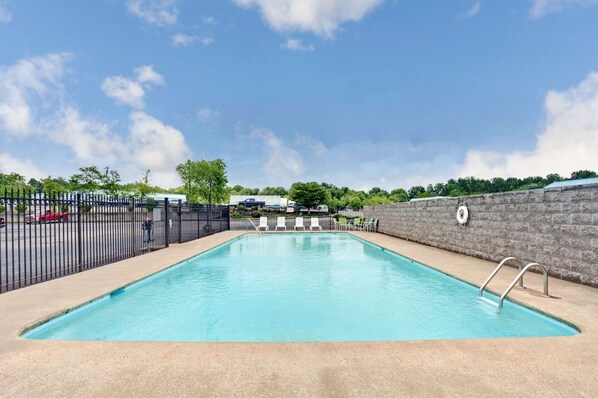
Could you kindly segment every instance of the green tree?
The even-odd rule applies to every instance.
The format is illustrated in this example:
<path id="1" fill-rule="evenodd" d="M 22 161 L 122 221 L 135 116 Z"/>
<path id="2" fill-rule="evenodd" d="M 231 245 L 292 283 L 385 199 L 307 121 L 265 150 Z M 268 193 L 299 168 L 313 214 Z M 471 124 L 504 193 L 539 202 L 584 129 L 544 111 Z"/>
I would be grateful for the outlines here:
<path id="1" fill-rule="evenodd" d="M 81 193 L 94 193 L 98 191 L 100 187 L 101 183 L 101 174 L 96 166 L 90 166 L 86 167 L 82 167 L 78 169 L 79 172 L 71 176 L 69 181 L 71 190 Z"/>
<path id="2" fill-rule="evenodd" d="M 426 193 L 426 191 L 424 187 L 422 186 L 414 186 L 410 188 L 408 192 L 409 199 L 412 199 L 417 198 Z"/>
<path id="3" fill-rule="evenodd" d="M 399 189 L 395 189 L 390 192 L 390 198 L 392 202 L 407 202 L 409 199 L 408 193 L 403 189 L 401 188 L 397 188 Z"/>
<path id="4" fill-rule="evenodd" d="M 29 185 L 35 194 L 36 193 L 41 193 L 43 190 L 43 183 L 40 181 L 34 178 L 30 178 L 27 184 L 28 185 Z"/>
<path id="5" fill-rule="evenodd" d="M 158 187 L 155 187 L 150 184 L 151 179 L 151 175 L 150 170 L 146 170 L 146 171 L 140 180 L 133 183 L 126 184 L 121 188 L 123 192 L 134 197 L 142 200 L 147 198 L 147 196 L 160 190 Z"/>
<path id="6" fill-rule="evenodd" d="M 272 195 L 285 196 L 289 193 L 288 192 L 285 188 L 281 187 L 266 187 L 260 191 L 259 194 L 262 195 Z"/>
<path id="7" fill-rule="evenodd" d="M 68 184 L 64 179 L 60 177 L 55 179 L 50 176 L 46 177 L 48 178 L 43 179 L 42 184 L 42 191 L 49 193 L 65 193 L 69 191 Z"/>
<path id="8" fill-rule="evenodd" d="M 227 200 L 228 194 L 226 187 L 228 181 L 226 173 L 226 164 L 222 159 L 208 160 L 195 161 L 193 183 L 199 197 L 200 198 L 207 201 L 209 205 L 216 202 L 224 202 Z"/>
<path id="9" fill-rule="evenodd" d="M 100 189 L 105 193 L 109 195 L 115 196 L 122 192 L 121 179 L 120 174 L 115 170 L 105 167 L 104 172 L 100 176 Z"/>
<path id="10" fill-rule="evenodd" d="M 326 203 L 327 193 L 326 189 L 316 182 L 303 183 L 299 182 L 292 185 L 290 191 L 291 198 L 300 206 L 304 206 L 308 208 L 308 213 L 310 213 L 311 208 Z"/>
<path id="11" fill-rule="evenodd" d="M 593 178 L 598 177 L 597 173 L 593 171 L 587 170 L 577 170 L 579 171 L 574 171 L 571 175 L 571 179 L 578 179 Z"/>
<path id="12" fill-rule="evenodd" d="M 183 183 L 183 192 L 186 196 L 187 202 L 192 203 L 196 202 L 197 196 L 197 191 L 195 181 L 197 177 L 197 162 L 188 160 L 184 163 L 180 164 L 176 166 L 176 171 Z"/>
<path id="13" fill-rule="evenodd" d="M 27 185 L 25 182 L 25 177 L 22 175 L 14 172 L 9 174 L 0 173 L 0 187 L 3 191 L 4 189 L 16 191 L 23 191 L 27 190 Z"/>

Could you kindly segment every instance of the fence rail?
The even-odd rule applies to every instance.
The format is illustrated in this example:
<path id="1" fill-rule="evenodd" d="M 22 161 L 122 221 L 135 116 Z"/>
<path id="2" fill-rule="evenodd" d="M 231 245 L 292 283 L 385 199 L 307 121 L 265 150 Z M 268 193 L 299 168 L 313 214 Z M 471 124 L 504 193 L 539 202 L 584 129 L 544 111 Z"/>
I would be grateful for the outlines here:
<path id="1" fill-rule="evenodd" d="M 212 206 L 192 204 L 147 201 L 130 198 L 75 194 L 28 194 L 6 191 L 0 198 L 0 293 L 83 271 L 166 247 L 171 243 L 189 241 L 207 235 L 229 229 L 229 206 Z"/>

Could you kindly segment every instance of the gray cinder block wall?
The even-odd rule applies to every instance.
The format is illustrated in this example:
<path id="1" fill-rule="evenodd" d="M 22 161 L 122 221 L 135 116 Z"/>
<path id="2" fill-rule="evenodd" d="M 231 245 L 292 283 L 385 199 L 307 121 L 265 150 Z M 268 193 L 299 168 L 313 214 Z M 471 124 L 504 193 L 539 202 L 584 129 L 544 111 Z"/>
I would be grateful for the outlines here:
<path id="1" fill-rule="evenodd" d="M 598 288 L 598 185 L 478 195 L 458 198 L 448 198 L 383 205 L 365 206 L 364 213 L 366 218 L 374 217 L 379 218 L 379 232 L 412 241 L 496 262 L 508 256 L 513 256 L 529 262 L 538 262 L 549 267 L 550 276 Z M 469 209 L 469 223 L 462 228 L 455 219 L 459 203 L 466 203 Z"/>

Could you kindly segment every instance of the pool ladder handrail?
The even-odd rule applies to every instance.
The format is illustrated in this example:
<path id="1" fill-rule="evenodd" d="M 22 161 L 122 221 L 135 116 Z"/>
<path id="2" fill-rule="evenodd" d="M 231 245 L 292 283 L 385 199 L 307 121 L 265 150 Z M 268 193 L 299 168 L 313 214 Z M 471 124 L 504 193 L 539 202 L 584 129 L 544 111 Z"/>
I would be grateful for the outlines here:
<path id="1" fill-rule="evenodd" d="M 511 261 L 517 261 L 518 265 L 520 271 L 522 268 L 523 261 L 520 260 L 514 257 L 506 257 L 501 261 L 481 286 L 479 289 L 479 297 L 483 297 L 483 292 L 486 287 L 494 277 L 504 265 Z M 523 277 L 519 281 L 519 287 L 524 289 L 523 282 Z"/>
<path id="2" fill-rule="evenodd" d="M 516 277 L 504 292 L 499 299 L 499 303 L 498 304 L 499 308 L 502 308 L 503 302 L 506 297 L 517 283 L 519 281 L 521 281 L 524 275 L 530 268 L 535 267 L 539 267 L 543 274 L 543 292 L 542 297 L 550 298 L 548 290 L 548 273 L 546 267 L 535 262 L 533 263 L 529 263 L 522 268 Z"/>
<path id="3" fill-rule="evenodd" d="M 262 234 L 262 232 L 260 230 L 255 224 L 252 220 L 252 219 L 248 217 L 247 219 L 248 219 L 255 229 L 260 237 Z"/>

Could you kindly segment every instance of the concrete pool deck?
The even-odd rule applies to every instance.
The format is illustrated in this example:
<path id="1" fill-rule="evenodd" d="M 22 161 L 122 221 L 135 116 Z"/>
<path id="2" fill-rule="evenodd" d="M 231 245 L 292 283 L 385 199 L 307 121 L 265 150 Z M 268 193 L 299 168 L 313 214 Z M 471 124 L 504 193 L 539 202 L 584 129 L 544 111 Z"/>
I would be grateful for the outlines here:
<path id="1" fill-rule="evenodd" d="M 565 337 L 517 338 L 454 340 L 321 343 L 187 343 L 153 342 L 53 341 L 21 339 L 19 335 L 23 329 L 44 319 L 84 303 L 245 233 L 245 231 L 228 231 L 149 254 L 0 295 L 0 396 L 239 396 L 477 396 L 581 396 L 598 397 L 598 290 L 550 278 L 550 293 L 558 298 L 541 298 L 541 275 L 526 274 L 524 290 L 514 289 L 509 297 L 573 323 L 583 331 L 580 335 Z M 375 233 L 351 232 L 359 237 L 479 286 L 494 268 L 493 263 Z M 490 290 L 500 293 L 516 275 L 516 269 L 504 268 L 490 285 Z"/>

